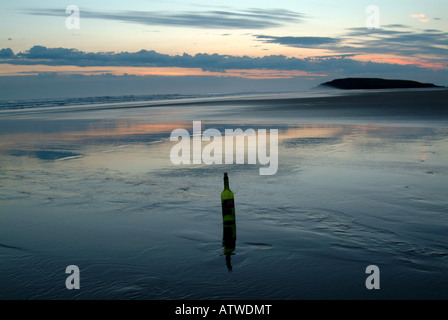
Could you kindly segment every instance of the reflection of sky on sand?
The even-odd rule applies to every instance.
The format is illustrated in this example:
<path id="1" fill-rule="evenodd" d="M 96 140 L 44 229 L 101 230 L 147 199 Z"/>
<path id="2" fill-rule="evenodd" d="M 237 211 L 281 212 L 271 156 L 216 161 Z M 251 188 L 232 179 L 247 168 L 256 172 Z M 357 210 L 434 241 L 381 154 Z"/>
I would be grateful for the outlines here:
<path id="1" fill-rule="evenodd" d="M 187 121 L 163 122 L 132 121 L 128 119 L 111 121 L 92 121 L 86 124 L 79 124 L 77 128 L 69 125 L 66 131 L 59 123 L 57 127 L 53 121 L 38 122 L 27 132 L 2 132 L 0 142 L 1 162 L 3 174 L 9 170 L 26 172 L 40 167 L 58 171 L 71 172 L 76 176 L 80 172 L 104 170 L 133 173 L 157 172 L 159 170 L 175 170 L 181 168 L 185 169 L 186 165 L 176 167 L 170 160 L 170 150 L 176 142 L 171 142 L 169 138 L 172 131 L 177 128 L 185 128 L 192 134 L 192 123 Z M 275 125 L 227 124 L 203 121 L 202 126 L 202 133 L 205 129 L 216 128 L 222 133 L 222 144 L 224 148 L 224 129 L 271 128 L 279 128 L 279 174 L 284 174 L 291 170 L 306 165 L 342 165 L 353 166 L 411 168 L 428 172 L 443 170 L 444 163 L 447 159 L 446 145 L 447 130 L 443 128 L 405 127 L 365 125 L 337 125 L 331 124 Z M 203 149 L 209 142 L 202 142 Z"/>
<path id="2" fill-rule="evenodd" d="M 71 126 L 65 128 L 55 121 L 38 122 L 26 132 L 21 131 L 15 132 L 7 131 L 1 132 L 0 146 L 3 162 L 9 157 L 26 156 L 37 161 L 42 160 L 79 160 L 87 167 L 105 167 L 117 169 L 136 171 L 154 170 L 159 168 L 172 166 L 169 156 L 170 150 L 175 143 L 168 140 L 173 129 L 186 128 L 192 135 L 192 123 L 188 121 L 158 122 L 128 120 L 92 121 L 84 124 L 80 121 L 78 128 Z M 352 162 L 357 160 L 376 161 L 386 160 L 395 161 L 414 161 L 424 162 L 432 159 L 438 144 L 446 138 L 446 128 L 409 127 L 366 125 L 307 124 L 293 125 L 265 125 L 245 123 L 241 125 L 237 122 L 230 124 L 202 121 L 202 132 L 207 129 L 216 128 L 222 133 L 222 146 L 225 147 L 225 129 L 249 129 L 274 128 L 279 129 L 279 161 L 286 160 L 296 155 L 302 159 L 306 157 L 313 159 L 324 153 L 328 159 L 320 159 L 325 162 L 330 159 L 343 161 L 344 159 Z M 440 153 L 444 150 L 438 150 L 439 159 L 446 160 L 446 154 L 440 159 Z M 210 142 L 203 141 L 202 149 Z"/>
<path id="3" fill-rule="evenodd" d="M 211 298 L 211 289 L 217 298 L 277 298 L 368 297 L 353 275 L 360 274 L 362 288 L 366 264 L 378 263 L 390 275 L 380 297 L 412 297 L 445 294 L 436 272 L 446 272 L 446 247 L 442 239 L 446 236 L 446 204 L 448 149 L 448 128 L 362 124 L 264 124 L 239 121 L 202 121 L 202 131 L 214 127 L 224 134 L 225 129 L 279 129 L 279 170 L 275 176 L 258 176 L 258 165 L 172 165 L 169 156 L 173 143 L 169 138 L 173 129 L 185 128 L 192 134 L 192 120 L 155 121 L 136 119 L 34 120 L 16 118 L 0 128 L 0 202 L 9 214 L 1 243 L 14 247 L 22 247 L 45 253 L 26 256 L 27 264 L 16 265 L 15 258 L 25 253 L 15 251 L 5 257 L 4 272 L 10 278 L 26 279 L 36 293 L 45 288 L 44 297 L 60 297 L 69 292 L 61 292 L 46 276 L 38 287 L 30 280 L 36 277 L 29 265 L 38 265 L 53 272 L 73 263 L 72 251 L 77 253 L 76 260 L 85 276 L 82 285 L 95 287 L 95 291 L 81 290 L 80 297 L 91 298 L 141 297 L 146 298 Z M 222 190 L 222 174 L 228 172 L 237 201 L 238 241 L 232 261 L 232 278 L 224 278 L 222 271 L 227 270 L 221 252 L 221 218 L 219 195 Z M 11 284 L 0 289 L 19 297 L 27 293 Z M 416 290 L 411 280 L 431 283 L 423 290 Z M 351 288 L 341 296 L 340 287 L 347 285 Z M 154 289 L 155 276 L 161 289 Z M 332 267 L 320 272 L 321 266 Z M 101 289 L 94 286 L 101 281 Z"/>

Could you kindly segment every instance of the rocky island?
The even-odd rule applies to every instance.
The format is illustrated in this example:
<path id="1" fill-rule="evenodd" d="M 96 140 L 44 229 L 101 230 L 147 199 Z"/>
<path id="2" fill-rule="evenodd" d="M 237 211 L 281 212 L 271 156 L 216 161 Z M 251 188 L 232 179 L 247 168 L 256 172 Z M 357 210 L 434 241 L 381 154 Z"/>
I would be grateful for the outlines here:
<path id="1" fill-rule="evenodd" d="M 346 78 L 342 79 L 336 79 L 322 84 L 318 87 L 331 87 L 339 89 L 347 89 L 345 90 L 354 89 L 387 89 L 410 88 L 440 88 L 440 86 L 435 85 L 431 83 L 421 83 L 416 81 L 406 80 L 398 80 L 375 78 Z"/>

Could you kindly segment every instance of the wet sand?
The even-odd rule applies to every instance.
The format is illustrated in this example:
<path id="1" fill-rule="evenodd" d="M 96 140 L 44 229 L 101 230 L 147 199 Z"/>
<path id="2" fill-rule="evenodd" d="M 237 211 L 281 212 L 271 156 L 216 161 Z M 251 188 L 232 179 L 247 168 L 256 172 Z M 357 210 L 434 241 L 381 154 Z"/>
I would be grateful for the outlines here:
<path id="1" fill-rule="evenodd" d="M 398 299 L 448 299 L 448 247 L 448 139 L 447 90 L 420 90 L 416 91 L 318 94 L 315 98 L 284 95 L 168 102 L 11 111 L 0 112 L 0 299 Z M 274 176 L 259 176 L 259 165 L 174 165 L 168 156 L 174 143 L 168 139 L 175 128 L 184 128 L 191 132 L 193 120 L 201 120 L 204 128 L 279 129 L 279 169 Z M 237 231 L 236 247 L 231 257 L 232 271 L 229 271 L 222 244 L 222 221 L 220 203 L 223 172 L 229 172 L 231 190 L 235 192 Z M 381 289 L 369 291 L 365 285 L 368 265 L 377 265 L 381 272 Z M 70 265 L 78 265 L 81 277 L 79 290 L 67 290 L 65 268 Z"/>

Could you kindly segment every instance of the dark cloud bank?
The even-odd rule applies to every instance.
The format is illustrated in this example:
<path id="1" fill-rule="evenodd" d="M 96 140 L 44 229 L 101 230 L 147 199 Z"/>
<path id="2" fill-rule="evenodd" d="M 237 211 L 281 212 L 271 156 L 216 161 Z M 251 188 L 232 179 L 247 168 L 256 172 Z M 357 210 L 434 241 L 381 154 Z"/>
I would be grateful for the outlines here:
<path id="1" fill-rule="evenodd" d="M 387 74 L 394 73 L 412 74 L 422 72 L 423 68 L 413 65 L 403 65 L 384 63 L 364 62 L 353 59 L 348 55 L 302 58 L 288 57 L 281 55 L 274 55 L 259 57 L 237 56 L 201 53 L 194 55 L 185 54 L 181 55 L 170 55 L 159 53 L 153 50 L 141 50 L 137 52 L 122 52 L 118 53 L 108 52 L 87 52 L 66 48 L 49 48 L 42 46 L 35 46 L 24 52 L 15 53 L 9 48 L 0 49 L 0 63 L 6 63 L 16 65 L 36 65 L 94 67 L 120 66 L 129 67 L 168 67 L 199 68 L 203 70 L 215 71 L 224 73 L 228 70 L 242 69 L 261 70 L 297 70 L 320 74 L 341 73 L 352 74 L 371 73 L 377 75 L 383 73 Z"/>

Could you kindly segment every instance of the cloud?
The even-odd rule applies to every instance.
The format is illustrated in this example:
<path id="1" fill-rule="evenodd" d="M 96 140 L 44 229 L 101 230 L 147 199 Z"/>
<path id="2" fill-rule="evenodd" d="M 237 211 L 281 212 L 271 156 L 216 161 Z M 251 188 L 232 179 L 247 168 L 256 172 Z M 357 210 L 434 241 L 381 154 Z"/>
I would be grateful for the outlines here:
<path id="1" fill-rule="evenodd" d="M 369 29 L 361 27 L 351 28 L 346 29 L 346 32 L 338 36 L 330 37 L 300 37 L 284 36 L 254 35 L 257 40 L 267 43 L 274 43 L 290 47 L 323 49 L 333 51 L 335 55 L 344 55 L 348 54 L 369 55 L 373 54 L 382 55 L 392 55 L 416 59 L 420 57 L 424 60 L 445 64 L 448 68 L 448 32 L 444 32 L 436 29 L 415 30 L 405 25 L 397 24 L 383 26 L 381 29 Z"/>
<path id="2" fill-rule="evenodd" d="M 324 45 L 333 45 L 338 44 L 341 40 L 336 38 L 326 37 L 317 37 L 311 36 L 307 37 L 303 37 L 283 36 L 284 37 L 261 35 L 254 36 L 265 43 L 275 43 L 289 46 L 293 47 L 308 48 L 313 48 L 320 47 Z"/>
<path id="3" fill-rule="evenodd" d="M 14 52 L 9 48 L 5 48 L 0 50 L 0 59 L 5 59 L 5 58 L 7 59 L 14 58 Z"/>
<path id="4" fill-rule="evenodd" d="M 387 29 L 367 30 L 363 28 L 352 28 L 343 36 L 352 40 L 350 46 L 337 48 L 346 52 L 354 52 L 370 54 L 374 53 L 379 54 L 392 54 L 407 57 L 430 56 L 437 60 L 448 62 L 448 36 L 448 32 L 444 32 L 436 29 L 416 30 L 409 29 L 405 31 L 401 30 Z"/>
<path id="5" fill-rule="evenodd" d="M 319 60 L 323 64 L 328 64 L 329 59 L 308 59 L 290 58 L 280 55 L 273 55 L 261 57 L 238 56 L 214 54 L 200 53 L 194 55 L 185 54 L 181 55 L 172 55 L 162 54 L 155 51 L 141 50 L 137 52 L 121 52 L 117 53 L 107 52 L 85 52 L 74 49 L 62 48 L 49 48 L 42 46 L 34 46 L 27 51 L 14 54 L 10 48 L 0 50 L 0 63 L 6 63 L 18 65 L 36 65 L 40 64 L 52 66 L 58 66 L 67 65 L 83 67 L 96 66 L 117 66 L 140 67 L 170 67 L 199 68 L 203 70 L 226 72 L 226 70 L 241 69 L 303 70 L 307 71 L 318 70 L 326 70 L 325 66 L 319 66 Z M 335 59 L 344 59 L 342 58 L 332 58 Z"/>
<path id="6" fill-rule="evenodd" d="M 430 21 L 430 19 L 425 17 L 427 16 L 423 13 L 421 14 L 411 14 L 411 17 L 414 18 L 419 18 L 421 19 L 417 19 L 421 22 L 425 23 L 429 21 Z"/>
<path id="7" fill-rule="evenodd" d="M 405 34 L 409 34 L 411 26 L 401 25 L 385 25 L 380 28 L 376 29 L 368 29 L 364 27 L 357 27 L 347 28 L 345 34 L 342 35 L 345 37 L 349 37 L 349 38 L 361 36 L 362 37 L 375 35 L 376 36 L 380 35 L 381 36 L 387 36 Z M 400 28 L 402 30 L 396 30 Z"/>
<path id="8" fill-rule="evenodd" d="M 203 11 L 180 11 L 176 12 L 154 11 L 130 11 L 102 12 L 86 10 L 81 10 L 81 17 L 84 19 L 93 19 L 110 20 L 147 25 L 158 25 L 180 27 L 207 28 L 218 29 L 262 29 L 280 26 L 289 22 L 301 22 L 304 17 L 303 14 L 284 9 L 261 9 L 254 8 L 250 9 L 237 11 L 213 10 Z M 65 11 L 58 9 L 40 9 L 36 8 L 27 10 L 24 13 L 31 15 L 66 17 Z"/>
<path id="9" fill-rule="evenodd" d="M 382 28 L 409 28 L 409 26 L 401 24 L 390 24 L 386 25 L 383 25 Z"/>
<path id="10" fill-rule="evenodd" d="M 432 71 L 413 65 L 404 65 L 366 61 L 352 60 L 353 53 L 342 54 L 331 56 L 302 58 L 288 57 L 280 55 L 269 55 L 261 57 L 252 57 L 201 53 L 194 55 L 185 54 L 179 55 L 172 55 L 162 54 L 155 51 L 141 50 L 137 52 L 87 52 L 66 48 L 49 48 L 42 46 L 35 46 L 24 52 L 20 52 L 16 54 L 9 48 L 0 50 L 0 63 L 14 65 L 22 65 L 26 66 L 35 65 L 57 66 L 90 67 L 166 67 L 195 68 L 222 74 L 228 73 L 235 74 L 235 70 L 240 70 L 239 74 L 244 77 L 243 70 L 253 70 L 252 75 L 256 70 L 263 71 L 286 71 L 278 73 L 283 76 L 289 73 L 293 76 L 312 74 L 343 74 L 347 75 L 360 74 L 410 74 L 414 72 Z"/>

